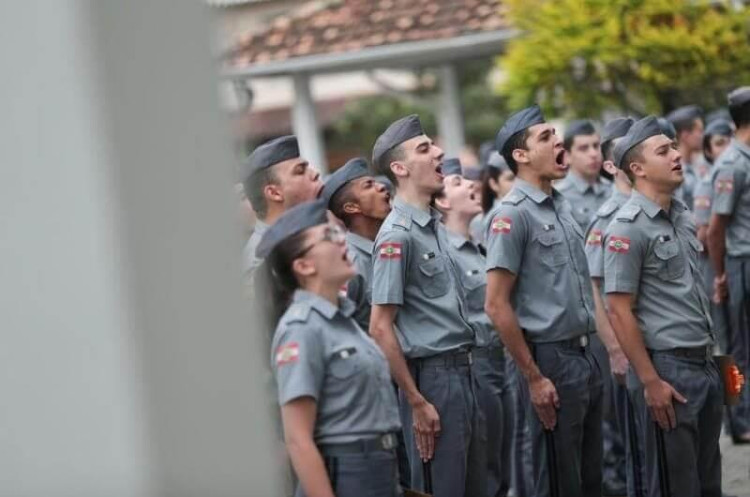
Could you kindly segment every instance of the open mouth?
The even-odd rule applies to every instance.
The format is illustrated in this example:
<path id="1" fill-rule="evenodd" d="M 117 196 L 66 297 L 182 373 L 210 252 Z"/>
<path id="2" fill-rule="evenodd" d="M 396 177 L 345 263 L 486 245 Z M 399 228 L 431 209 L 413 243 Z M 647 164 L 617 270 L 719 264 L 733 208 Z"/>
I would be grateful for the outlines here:
<path id="1" fill-rule="evenodd" d="M 476 201 L 476 195 L 475 193 L 471 193 L 469 196 L 470 200 L 472 201 Z"/>
<path id="2" fill-rule="evenodd" d="M 679 171 L 681 172 L 683 168 L 682 169 L 682 165 L 679 163 L 672 167 L 672 171 Z"/>
<path id="3" fill-rule="evenodd" d="M 559 151 L 557 155 L 555 157 L 555 161 L 558 166 L 564 166 L 564 161 L 565 151 L 564 149 Z"/>

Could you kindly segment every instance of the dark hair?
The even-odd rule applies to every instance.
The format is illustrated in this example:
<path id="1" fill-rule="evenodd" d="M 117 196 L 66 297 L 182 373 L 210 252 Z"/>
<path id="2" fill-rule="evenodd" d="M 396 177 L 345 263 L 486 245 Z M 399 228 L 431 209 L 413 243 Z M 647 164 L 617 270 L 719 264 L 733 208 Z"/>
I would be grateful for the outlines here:
<path id="1" fill-rule="evenodd" d="M 512 155 L 514 150 L 519 149 L 528 150 L 526 142 L 529 136 L 529 128 L 527 128 L 514 134 L 510 137 L 504 146 L 501 154 L 506 161 L 510 169 L 514 174 L 518 174 L 518 166 Z"/>
<path id="2" fill-rule="evenodd" d="M 329 202 L 329 208 L 334 215 L 343 222 L 346 227 L 349 227 L 350 217 L 344 210 L 345 204 L 356 200 L 353 195 L 352 188 L 354 180 L 352 180 L 340 188 L 334 193 Z"/>
<path id="3" fill-rule="evenodd" d="M 402 145 L 400 144 L 395 146 L 383 154 L 377 164 L 372 164 L 377 176 L 378 175 L 384 175 L 393 183 L 394 187 L 398 187 L 398 180 L 390 166 L 393 161 L 402 161 L 405 157 Z"/>
<path id="4" fill-rule="evenodd" d="M 622 160 L 622 169 L 630 180 L 630 181 L 634 183 L 635 179 L 634 175 L 629 165 L 634 162 L 643 160 L 643 141 L 628 151 L 624 156 Z"/>
<path id="5" fill-rule="evenodd" d="M 589 122 L 583 122 L 581 123 L 575 123 L 575 128 L 572 133 L 566 133 L 564 137 L 563 144 L 564 149 L 569 152 L 570 151 L 574 141 L 577 136 L 588 136 L 596 134 L 596 130 L 593 125 Z"/>
<path id="6" fill-rule="evenodd" d="M 733 106 L 729 106 L 729 112 L 737 128 L 745 126 L 750 125 L 750 101 L 749 101 L 742 104 Z"/>
<path id="7" fill-rule="evenodd" d="M 685 119 L 670 121 L 673 125 L 675 129 L 678 140 L 680 133 L 686 131 L 692 131 L 696 125 L 696 121 L 701 120 L 701 117 L 693 117 L 689 119 Z"/>
<path id="8" fill-rule="evenodd" d="M 710 134 L 704 134 L 702 145 L 703 149 L 703 154 L 705 159 L 709 164 L 713 164 L 717 157 L 710 157 L 709 153 L 711 149 L 711 138 L 715 136 L 724 136 L 728 138 L 731 137 L 721 133 L 714 133 Z"/>
<path id="9" fill-rule="evenodd" d="M 274 171 L 274 166 L 261 169 L 253 172 L 246 178 L 243 184 L 246 195 L 258 218 L 263 219 L 267 216 L 268 208 L 268 204 L 265 197 L 264 190 L 267 185 L 272 184 L 278 184 L 278 179 Z"/>
<path id="10" fill-rule="evenodd" d="M 502 170 L 494 167 L 485 167 L 482 176 L 482 191 L 481 193 L 482 209 L 485 214 L 491 210 L 497 197 L 497 193 L 490 187 L 490 180 L 498 181 L 503 172 Z"/>
<path id="11" fill-rule="evenodd" d="M 294 293 L 299 287 L 299 282 L 294 274 L 292 267 L 293 262 L 300 254 L 307 230 L 305 230 L 288 238 L 274 248 L 270 255 L 256 273 L 256 296 L 270 298 L 270 302 L 264 302 L 264 308 L 270 310 L 271 328 L 275 328 L 279 320 L 288 307 Z"/>
<path id="12" fill-rule="evenodd" d="M 612 154 L 614 147 L 614 143 L 616 139 L 612 139 L 605 142 L 601 144 L 601 150 L 600 148 L 602 154 L 603 160 L 613 160 Z"/>

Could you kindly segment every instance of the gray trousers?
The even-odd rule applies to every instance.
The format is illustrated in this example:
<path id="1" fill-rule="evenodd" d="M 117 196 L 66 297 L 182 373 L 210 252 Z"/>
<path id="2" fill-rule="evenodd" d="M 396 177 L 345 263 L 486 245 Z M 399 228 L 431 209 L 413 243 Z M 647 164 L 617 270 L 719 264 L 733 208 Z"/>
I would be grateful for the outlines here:
<path id="1" fill-rule="evenodd" d="M 560 407 L 557 411 L 557 423 L 549 438 L 530 402 L 528 387 L 524 379 L 520 379 L 527 409 L 532 443 L 532 460 L 534 476 L 534 490 L 530 494 L 539 497 L 550 497 L 551 493 L 551 481 L 558 481 L 557 495 L 567 497 L 600 497 L 602 485 L 602 425 L 603 391 L 601 370 L 590 349 L 559 342 L 544 344 L 531 344 L 532 353 L 543 375 L 551 380 L 555 386 L 560 400 Z"/>
<path id="2" fill-rule="evenodd" d="M 641 420 L 642 438 L 644 444 L 646 484 L 648 497 L 721 497 L 721 459 L 719 443 L 722 421 L 723 392 L 718 369 L 711 358 L 699 359 L 680 357 L 665 352 L 652 354 L 652 361 L 660 377 L 669 383 L 688 400 L 687 404 L 674 403 L 678 426 L 674 430 L 664 431 L 658 428 L 645 403 L 642 386 L 633 372 L 628 375 L 628 388 Z M 664 480 L 660 477 L 658 438 L 663 435 L 666 476 L 669 483 L 670 495 L 662 495 L 661 485 Z"/>
<path id="3" fill-rule="evenodd" d="M 474 368 L 478 385 L 478 401 L 485 418 L 487 430 L 487 497 L 506 497 L 510 484 L 510 443 L 506 442 L 512 431 L 512 418 L 509 412 L 510 405 L 505 405 L 510 399 L 506 393 L 505 366 L 504 353 L 502 347 L 488 347 L 481 350 L 482 354 L 475 350 L 474 359 Z"/>
<path id="4" fill-rule="evenodd" d="M 325 465 L 336 497 L 399 497 L 401 493 L 398 483 L 398 476 L 397 461 L 395 451 L 375 451 L 367 453 L 332 456 L 323 454 Z M 294 497 L 305 497 L 303 490 L 298 486 Z"/>
<path id="5" fill-rule="evenodd" d="M 532 497 L 534 479 L 531 456 L 531 439 L 528 421 L 529 416 L 522 392 L 520 374 L 516 365 L 512 358 L 508 357 L 506 363 L 507 392 L 511 406 L 509 411 L 510 423 L 512 431 L 506 439 L 511 445 L 510 471 L 511 483 L 511 488 L 515 497 Z"/>
<path id="6" fill-rule="evenodd" d="M 730 344 L 729 351 L 734 358 L 740 371 L 746 378 L 750 378 L 750 258 L 740 258 L 726 257 L 726 271 L 729 289 L 728 311 L 729 315 Z M 730 428 L 732 436 L 738 436 L 750 431 L 750 388 L 745 387 L 742 391 L 739 403 L 730 408 Z"/>
<path id="7" fill-rule="evenodd" d="M 409 360 L 409 367 L 421 393 L 438 411 L 442 431 L 436 442 L 434 456 L 429 465 L 432 480 L 434 497 L 473 497 L 486 495 L 487 470 L 486 453 L 487 438 L 485 421 L 477 401 L 476 392 L 477 386 L 472 366 L 423 366 L 419 360 Z M 400 409 L 405 442 L 410 464 L 412 489 L 424 491 L 423 467 L 414 437 L 411 407 L 402 394 Z"/>

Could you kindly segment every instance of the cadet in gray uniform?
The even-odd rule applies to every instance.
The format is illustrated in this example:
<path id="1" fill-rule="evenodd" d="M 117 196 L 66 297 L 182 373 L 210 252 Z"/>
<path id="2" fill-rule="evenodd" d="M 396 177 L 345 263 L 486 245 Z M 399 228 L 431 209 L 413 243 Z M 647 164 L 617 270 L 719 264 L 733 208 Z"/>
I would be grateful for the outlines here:
<path id="1" fill-rule="evenodd" d="M 600 148 L 600 137 L 589 120 L 573 121 L 567 128 L 564 137 L 563 145 L 566 151 L 566 160 L 569 164 L 570 170 L 566 177 L 554 186 L 571 203 L 573 215 L 581 228 L 586 229 L 599 208 L 611 194 L 611 182 L 601 176 L 602 162 L 602 156 Z"/>
<path id="2" fill-rule="evenodd" d="M 747 378 L 750 371 L 750 87 L 742 87 L 729 94 L 729 110 L 736 127 L 735 137 L 728 148 L 719 158 L 715 166 L 716 172 L 713 183 L 713 197 L 712 214 L 708 231 L 709 253 L 715 272 L 715 297 L 723 301 L 728 300 L 729 318 L 729 328 L 731 332 L 730 350 L 742 374 Z M 735 443 L 750 443 L 750 389 L 744 388 L 738 405 L 732 407 L 733 419 L 732 436 Z"/>
<path id="3" fill-rule="evenodd" d="M 721 466 L 718 440 L 721 429 L 723 393 L 719 372 L 711 356 L 713 342 L 709 303 L 698 267 L 698 254 L 702 248 L 695 235 L 695 228 L 690 211 L 673 194 L 684 180 L 680 153 L 673 148 L 671 140 L 661 132 L 655 117 L 650 116 L 635 123 L 614 149 L 615 164 L 627 173 L 634 185 L 632 196 L 615 216 L 604 235 L 604 281 L 612 323 L 620 343 L 632 366 L 627 382 L 631 397 L 641 413 L 648 489 L 650 496 L 686 496 L 721 497 Z"/>
<path id="4" fill-rule="evenodd" d="M 354 266 L 347 259 L 344 231 L 337 226 L 326 222 L 327 214 L 324 201 L 300 204 L 286 212 L 265 233 L 258 247 L 258 256 L 268 259 L 274 271 L 275 297 L 290 306 L 279 321 L 273 340 L 271 362 L 277 384 L 286 445 L 300 483 L 295 496 L 310 495 L 336 497 L 395 497 L 399 495 L 395 451 L 396 439 L 395 432 L 400 429 L 398 410 L 385 355 L 352 318 L 354 306 L 351 301 L 338 295 L 339 287 L 355 274 Z"/>
<path id="5" fill-rule="evenodd" d="M 602 239 L 604 232 L 616 213 L 628 199 L 631 193 L 632 185 L 626 174 L 614 165 L 612 153 L 614 147 L 628 131 L 634 122 L 633 118 L 617 118 L 606 123 L 602 136 L 603 169 L 613 180 L 613 194 L 598 210 L 586 233 L 586 243 L 585 250 L 594 293 L 598 334 L 606 351 L 606 356 L 600 359 L 605 370 L 604 461 L 604 495 L 625 495 L 627 486 L 627 495 L 631 496 L 644 496 L 643 456 L 637 443 L 638 429 L 632 407 L 629 403 L 625 380 L 629 365 L 612 328 L 607 312 L 603 285 L 604 271 Z"/>
<path id="6" fill-rule="evenodd" d="M 684 201 L 689 208 L 693 210 L 693 191 L 699 179 L 694 162 L 702 150 L 702 143 L 704 128 L 701 107 L 692 105 L 678 108 L 667 115 L 666 119 L 675 127 L 677 145 L 682 156 L 685 180 L 677 193 L 678 197 Z"/>
<path id="7" fill-rule="evenodd" d="M 477 187 L 471 178 L 472 169 L 462 169 L 459 159 L 446 159 L 442 166 L 445 188 L 435 196 L 435 206 L 443 215 L 443 222 L 448 232 L 448 239 L 454 250 L 453 255 L 466 297 L 469 321 L 476 330 L 476 347 L 472 353 L 479 389 L 479 402 L 486 419 L 487 429 L 487 465 L 488 472 L 487 497 L 506 497 L 510 484 L 510 473 L 511 445 L 505 441 L 512 433 L 512 417 L 506 418 L 505 413 L 512 408 L 512 400 L 506 387 L 504 351 L 498 335 L 484 309 L 486 281 L 484 248 L 472 241 L 470 229 L 472 219 L 481 213 L 481 205 Z"/>
<path id="8" fill-rule="evenodd" d="M 528 406 L 530 428 L 535 489 L 529 495 L 599 497 L 601 493 L 602 421 L 602 379 L 600 367 L 588 348 L 589 335 L 595 330 L 593 298 L 585 254 L 583 232 L 572 214 L 570 204 L 552 186 L 552 181 L 563 178 L 567 171 L 563 158 L 565 152 L 553 126 L 545 122 L 538 105 L 511 115 L 496 137 L 496 147 L 517 176 L 512 190 L 501 202 L 488 229 L 486 310 L 520 373 L 518 379 Z"/>
<path id="9" fill-rule="evenodd" d="M 286 210 L 300 203 L 315 199 L 322 187 L 319 173 L 300 156 L 297 140 L 295 136 L 283 136 L 265 143 L 254 150 L 247 159 L 245 166 L 247 171 L 244 183 L 244 190 L 257 216 L 255 227 L 243 251 L 243 269 L 248 283 L 252 278 L 253 274 L 263 261 L 255 254 L 258 243 L 270 225 Z"/>
<path id="10" fill-rule="evenodd" d="M 350 160 L 329 176 L 321 193 L 321 197 L 335 216 L 343 222 L 347 229 L 347 243 L 350 259 L 354 264 L 357 274 L 346 285 L 346 295 L 356 304 L 355 319 L 362 328 L 367 331 L 369 326 L 371 303 L 372 255 L 374 240 L 383 222 L 391 210 L 390 203 L 390 195 L 385 185 L 375 180 L 368 170 L 367 162 L 360 157 Z"/>
<path id="11" fill-rule="evenodd" d="M 430 490 L 437 497 L 485 496 L 486 464 L 484 450 L 485 428 L 475 395 L 471 350 L 475 342 L 475 332 L 468 320 L 468 312 L 457 268 L 450 256 L 449 242 L 438 212 L 430 207 L 431 197 L 443 188 L 442 160 L 443 152 L 426 136 L 416 114 L 394 122 L 376 141 L 373 151 L 373 166 L 394 183 L 397 193 L 390 212 L 377 236 L 374 250 L 372 303 L 370 332 L 388 357 L 392 373 L 400 389 L 402 420 L 411 469 L 413 488 Z"/>

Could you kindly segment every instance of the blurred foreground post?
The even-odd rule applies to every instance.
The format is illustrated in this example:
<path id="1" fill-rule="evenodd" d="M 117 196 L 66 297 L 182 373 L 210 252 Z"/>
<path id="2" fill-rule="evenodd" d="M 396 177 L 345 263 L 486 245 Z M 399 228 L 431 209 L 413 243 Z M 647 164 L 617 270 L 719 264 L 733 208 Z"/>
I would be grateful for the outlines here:
<path id="1" fill-rule="evenodd" d="M 2 77 L 0 91 L 0 413 L 0 496 L 109 496 L 276 496 L 279 467 L 263 371 L 269 355 L 259 345 L 241 296 L 239 227 L 235 221 L 230 142 L 216 102 L 215 68 L 211 63 L 208 11 L 198 2 L 113 2 L 63 0 L 52 2 L 3 2 L 0 7 Z"/>

